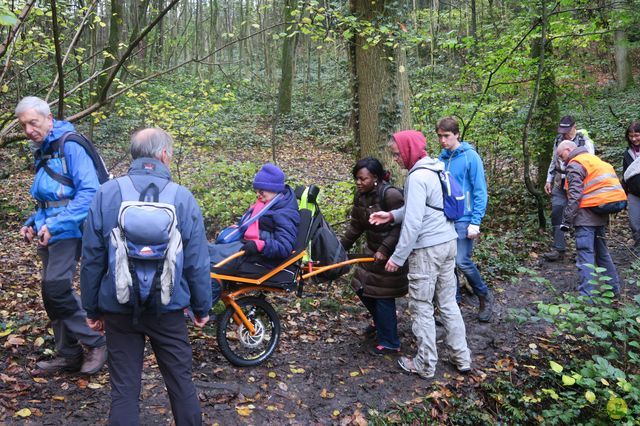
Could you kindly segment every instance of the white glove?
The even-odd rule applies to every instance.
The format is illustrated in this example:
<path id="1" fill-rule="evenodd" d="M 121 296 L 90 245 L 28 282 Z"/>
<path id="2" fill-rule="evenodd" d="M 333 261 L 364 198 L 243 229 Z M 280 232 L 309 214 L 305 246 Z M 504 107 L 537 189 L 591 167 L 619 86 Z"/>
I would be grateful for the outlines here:
<path id="1" fill-rule="evenodd" d="M 480 225 L 471 224 L 468 226 L 467 233 L 467 237 L 472 240 L 477 238 L 479 236 L 480 232 Z"/>

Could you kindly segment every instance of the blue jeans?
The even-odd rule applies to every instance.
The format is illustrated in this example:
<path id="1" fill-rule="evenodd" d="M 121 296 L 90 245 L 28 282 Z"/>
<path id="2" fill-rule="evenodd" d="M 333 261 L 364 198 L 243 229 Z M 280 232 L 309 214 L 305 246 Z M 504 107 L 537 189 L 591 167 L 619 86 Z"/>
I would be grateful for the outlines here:
<path id="1" fill-rule="evenodd" d="M 613 292 L 619 294 L 619 278 L 614 264 L 607 248 L 605 237 L 605 226 L 576 226 L 576 246 L 577 258 L 576 262 L 579 272 L 579 285 L 578 289 L 581 295 L 592 296 L 591 292 L 594 288 L 593 284 L 589 282 L 593 277 L 594 270 L 586 265 L 588 264 L 598 266 L 607 270 L 603 273 L 612 280 L 605 282 L 613 287 Z"/>
<path id="2" fill-rule="evenodd" d="M 395 298 L 389 298 L 381 299 L 371 298 L 363 295 L 361 290 L 356 293 L 372 316 L 376 327 L 376 334 L 378 345 L 391 349 L 396 349 L 400 348 L 400 342 L 397 331 L 397 322 Z"/>
<path id="3" fill-rule="evenodd" d="M 470 222 L 461 221 L 459 222 L 455 222 L 455 228 L 458 235 L 457 244 L 456 266 L 464 275 L 473 289 L 474 293 L 478 296 L 487 296 L 489 289 L 483 280 L 477 267 L 471 259 L 474 244 L 474 240 L 467 238 L 467 229 L 470 223 Z M 460 285 L 458 281 L 458 296 L 459 294 Z"/>

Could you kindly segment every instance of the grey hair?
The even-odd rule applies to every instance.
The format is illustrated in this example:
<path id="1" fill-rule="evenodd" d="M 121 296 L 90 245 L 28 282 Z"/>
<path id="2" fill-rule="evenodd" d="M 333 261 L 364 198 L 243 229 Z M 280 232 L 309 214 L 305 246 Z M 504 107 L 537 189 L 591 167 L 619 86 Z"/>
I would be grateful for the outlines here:
<path id="1" fill-rule="evenodd" d="M 166 150 L 167 154 L 171 156 L 173 152 L 173 139 L 167 132 L 159 128 L 146 128 L 134 132 L 131 138 L 131 146 L 130 151 L 133 159 L 144 157 L 159 159 L 162 157 L 162 152 Z"/>
<path id="2" fill-rule="evenodd" d="M 558 146 L 556 150 L 557 154 L 567 149 L 571 150 L 572 151 L 577 148 L 577 146 L 573 141 L 569 140 L 563 140 Z"/>
<path id="3" fill-rule="evenodd" d="M 38 97 L 32 96 L 27 96 L 22 99 L 17 105 L 15 109 L 15 115 L 18 116 L 31 109 L 34 109 L 36 112 L 45 117 L 51 114 L 50 108 L 47 102 L 42 99 Z"/>

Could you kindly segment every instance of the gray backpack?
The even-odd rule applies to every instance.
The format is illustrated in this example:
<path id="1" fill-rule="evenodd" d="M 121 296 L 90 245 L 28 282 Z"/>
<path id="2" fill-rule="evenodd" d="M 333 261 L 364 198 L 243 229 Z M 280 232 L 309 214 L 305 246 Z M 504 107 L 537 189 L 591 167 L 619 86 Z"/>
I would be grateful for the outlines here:
<path id="1" fill-rule="evenodd" d="M 132 305 L 135 319 L 145 310 L 150 310 L 153 306 L 158 314 L 162 305 L 169 305 L 176 282 L 181 279 L 183 264 L 182 238 L 177 226 L 177 219 L 175 207 L 175 197 L 179 185 L 170 181 L 161 189 L 152 183 L 139 193 L 128 175 L 117 179 L 123 201 L 119 209 L 117 225 L 111 232 L 109 251 L 109 273 L 114 281 L 118 303 Z"/>

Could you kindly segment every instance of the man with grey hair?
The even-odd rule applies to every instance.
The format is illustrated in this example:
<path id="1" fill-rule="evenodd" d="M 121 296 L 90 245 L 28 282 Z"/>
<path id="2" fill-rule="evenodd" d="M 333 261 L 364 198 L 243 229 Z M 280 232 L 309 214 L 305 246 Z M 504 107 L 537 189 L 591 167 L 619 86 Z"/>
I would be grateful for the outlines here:
<path id="1" fill-rule="evenodd" d="M 212 302 L 208 249 L 201 211 L 192 194 L 185 188 L 171 181 L 169 167 L 172 154 L 172 138 L 160 128 L 147 128 L 134 133 L 131 140 L 131 153 L 133 160 L 127 175 L 105 183 L 98 191 L 89 211 L 83 239 L 83 260 L 81 270 L 81 284 L 83 305 L 87 312 L 87 322 L 92 329 L 106 333 L 109 357 L 108 362 L 111 386 L 110 424 L 139 424 L 139 403 L 145 344 L 145 337 L 149 339 L 167 388 L 174 418 L 177 425 L 201 425 L 201 410 L 195 387 L 192 381 L 192 353 L 183 312 L 184 308 L 190 307 L 194 314 L 194 324 L 201 328 L 207 323 Z M 164 215 L 153 215 L 154 208 L 163 209 L 168 215 L 175 214 L 176 235 L 172 229 L 168 234 L 177 236 L 181 244 L 175 252 L 168 249 L 158 263 L 152 263 L 151 278 L 140 278 L 140 270 L 148 260 L 139 260 L 147 253 L 157 249 L 156 239 L 162 238 L 164 227 L 157 225 Z M 125 278 L 118 267 L 119 234 L 127 236 L 127 257 L 124 266 L 130 274 L 128 284 L 122 289 Z M 137 222 L 123 223 L 126 218 L 125 209 L 142 204 L 145 209 Z M 137 240 L 127 233 L 145 234 L 146 240 L 136 259 L 130 253 L 138 248 L 130 246 Z M 168 292 L 164 293 L 167 261 L 175 266 Z M 155 192 L 154 199 L 147 201 L 145 195 Z"/>
<path id="2" fill-rule="evenodd" d="M 614 264 L 608 250 L 605 237 L 605 228 L 608 222 L 609 208 L 624 208 L 627 198 L 612 166 L 589 152 L 586 147 L 578 147 L 572 140 L 564 140 L 557 146 L 556 154 L 566 165 L 566 188 L 568 199 L 560 229 L 565 232 L 575 225 L 576 251 L 576 262 L 579 272 L 579 284 L 578 289 L 581 295 L 591 296 L 594 289 L 594 266 L 606 269 L 605 273 L 610 279 L 606 284 L 610 286 L 613 293 L 618 295 L 620 281 Z"/>
<path id="3" fill-rule="evenodd" d="M 87 327 L 86 316 L 79 303 L 79 298 L 73 289 L 72 282 L 76 269 L 82 237 L 81 227 L 99 183 L 95 167 L 91 158 L 82 146 L 70 139 L 59 148 L 62 140 L 75 130 L 71 123 L 54 119 L 46 102 L 39 98 L 30 96 L 22 99 L 15 108 L 15 114 L 31 144 L 35 162 L 36 173 L 30 192 L 39 207 L 24 223 L 20 230 L 21 236 L 27 243 L 37 239 L 38 254 L 42 261 L 42 296 L 45 309 L 51 321 L 56 347 L 56 358 L 38 362 L 36 372 L 80 371 L 85 374 L 93 374 L 99 371 L 106 361 L 105 337 Z M 84 345 L 88 351 L 83 354 Z"/>

